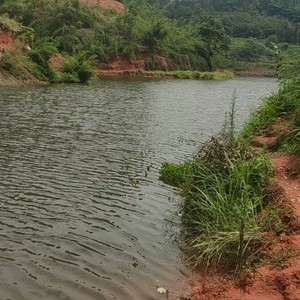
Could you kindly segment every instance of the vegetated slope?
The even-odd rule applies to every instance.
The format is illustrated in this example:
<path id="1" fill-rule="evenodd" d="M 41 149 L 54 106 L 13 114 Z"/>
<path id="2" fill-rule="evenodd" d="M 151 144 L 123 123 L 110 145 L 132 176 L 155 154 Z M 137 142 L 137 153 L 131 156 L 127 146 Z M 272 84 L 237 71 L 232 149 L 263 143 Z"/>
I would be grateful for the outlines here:
<path id="1" fill-rule="evenodd" d="M 17 20 L 24 28 L 32 29 L 31 35 L 26 38 L 32 50 L 24 55 L 35 65 L 35 76 L 43 80 L 76 82 L 77 81 L 85 81 L 92 76 L 93 66 L 113 61 L 123 57 L 130 61 L 140 57 L 146 58 L 145 69 L 192 69 L 211 70 L 218 65 L 218 57 L 222 55 L 228 44 L 228 38 L 220 22 L 215 18 L 207 18 L 203 23 L 196 27 L 191 24 L 181 24 L 168 18 L 161 10 L 145 3 L 133 2 L 125 9 L 122 3 L 93 1 L 65 0 L 59 1 L 51 0 L 37 1 L 31 0 L 27 1 L 23 0 L 16 2 L 8 0 L 3 0 L 0 6 L 0 14 L 5 14 L 13 20 Z M 62 59 L 61 73 L 53 69 L 48 60 L 57 53 L 61 53 Z M 113 7 L 122 13 L 109 9 L 103 9 L 100 5 Z"/>
<path id="2" fill-rule="evenodd" d="M 0 5 L 0 15 L 5 15 L 12 20 L 16 21 L 27 30 L 27 35 L 22 38 L 29 43 L 31 50 L 27 53 L 19 53 L 31 66 L 34 76 L 42 80 L 58 82 L 84 82 L 93 76 L 95 65 L 99 68 L 108 68 L 117 62 L 121 65 L 139 65 L 143 60 L 142 67 L 146 70 L 186 70 L 209 71 L 230 66 L 239 71 L 246 67 L 239 62 L 245 60 L 254 63 L 258 60 L 265 59 L 270 67 L 270 61 L 274 60 L 274 48 L 272 42 L 274 38 L 274 24 L 280 24 L 281 29 L 276 31 L 276 39 L 285 40 L 280 38 L 280 32 L 287 32 L 280 22 L 286 20 L 269 19 L 264 16 L 257 21 L 254 13 L 247 10 L 229 11 L 229 13 L 240 15 L 242 20 L 248 20 L 247 24 L 259 26 L 259 30 L 254 29 L 250 32 L 265 32 L 261 35 L 270 37 L 266 44 L 256 40 L 234 40 L 233 44 L 228 34 L 236 36 L 225 21 L 227 13 L 223 15 L 216 11 L 215 16 L 211 16 L 203 9 L 199 18 L 189 12 L 184 21 L 169 18 L 173 5 L 182 11 L 182 6 L 185 2 L 171 2 L 166 4 L 167 9 L 163 10 L 147 3 L 134 0 L 125 6 L 121 3 L 113 0 L 63 0 L 59 1 L 51 0 L 36 1 L 32 0 L 21 0 L 17 2 L 9 0 L 3 0 Z M 50 62 L 60 53 L 61 68 L 53 67 Z M 268 31 L 263 30 L 263 21 L 267 22 Z M 233 14 L 231 20 L 235 26 L 242 22 L 234 21 Z M 244 37 L 248 27 L 241 27 Z M 17 76 L 22 77 L 22 73 L 14 72 Z M 193 0 L 191 6 L 199 2 Z M 15 60 L 11 57 L 12 66 Z M 293 24 L 289 28 L 294 30 Z"/>
<path id="3" fill-rule="evenodd" d="M 196 26 L 200 23 L 209 15 L 215 15 L 221 22 L 227 35 L 231 36 L 231 43 L 229 51 L 220 63 L 223 68 L 230 68 L 243 75 L 275 75 L 273 45 L 277 44 L 280 50 L 286 51 L 290 45 L 300 45 L 300 5 L 299 0 L 249 0 L 245 1 L 237 0 L 176 0 L 172 1 L 164 0 L 148 0 L 149 2 L 154 3 L 163 8 L 171 19 L 176 19 L 183 23 L 191 20 Z M 290 60 L 296 61 L 290 54 Z M 297 51 L 300 51 L 298 46 Z"/>
<path id="4" fill-rule="evenodd" d="M 166 8 L 168 15 L 172 18 L 183 20 L 192 19 L 197 22 L 207 15 L 207 13 L 214 14 L 220 17 L 227 32 L 230 36 L 249 38 L 247 37 L 266 38 L 273 35 L 279 42 L 288 42 L 295 43 L 299 42 L 299 28 L 298 24 L 300 21 L 300 4 L 298 0 L 249 0 L 245 1 L 235 0 L 181 0 L 169 1 L 159 0 L 155 2 Z"/>
<path id="5" fill-rule="evenodd" d="M 27 42 L 28 37 L 30 36 L 32 32 L 30 28 L 26 28 L 19 23 L 5 15 L 1 15 L 0 18 L 0 85 L 19 85 L 25 82 L 32 82 L 36 83 L 38 81 L 34 75 L 33 76 L 34 68 L 33 64 L 30 60 L 26 55 L 30 48 Z"/>

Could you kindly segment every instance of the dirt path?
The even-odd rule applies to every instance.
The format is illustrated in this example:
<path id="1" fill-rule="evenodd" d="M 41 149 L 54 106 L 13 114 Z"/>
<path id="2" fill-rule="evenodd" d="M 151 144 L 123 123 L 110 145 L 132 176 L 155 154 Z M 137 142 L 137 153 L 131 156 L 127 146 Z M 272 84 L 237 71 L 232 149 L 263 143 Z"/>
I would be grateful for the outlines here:
<path id="1" fill-rule="evenodd" d="M 288 235 L 284 233 L 280 235 L 279 241 L 272 245 L 274 255 L 269 262 L 252 271 L 247 272 L 239 278 L 232 278 L 220 275 L 195 276 L 191 281 L 192 296 L 190 300 L 214 300 L 218 299 L 227 300 L 300 300 L 300 237 L 299 230 L 294 230 Z M 288 205 L 291 204 L 294 210 L 296 223 L 293 228 L 300 228 L 300 174 L 295 172 L 293 162 L 295 161 L 293 156 L 280 153 L 271 153 L 271 159 L 278 187 Z M 273 141 L 270 138 L 260 137 L 260 140 Z"/>

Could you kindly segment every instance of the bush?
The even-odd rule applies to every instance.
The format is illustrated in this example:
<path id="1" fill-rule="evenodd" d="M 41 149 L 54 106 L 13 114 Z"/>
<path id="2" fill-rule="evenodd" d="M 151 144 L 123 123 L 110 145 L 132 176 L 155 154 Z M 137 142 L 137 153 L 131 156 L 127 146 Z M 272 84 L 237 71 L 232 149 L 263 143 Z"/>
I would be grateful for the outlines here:
<path id="1" fill-rule="evenodd" d="M 233 53 L 233 55 L 237 58 L 249 61 L 256 61 L 262 57 L 263 56 L 274 56 L 274 52 L 268 48 L 267 48 L 257 40 L 255 39 L 248 39 L 245 44 L 236 49 Z"/>
<path id="2" fill-rule="evenodd" d="M 80 82 L 83 83 L 87 83 L 93 76 L 94 72 L 92 66 L 88 62 L 84 61 L 84 62 L 80 64 L 78 69 L 77 72 L 78 77 Z"/>
<path id="3" fill-rule="evenodd" d="M 92 60 L 87 60 L 85 52 L 81 52 L 75 56 L 66 56 L 63 61 L 63 72 L 69 74 L 69 79 L 73 78 L 74 80 L 73 82 L 87 83 L 89 79 L 91 79 L 94 74 L 93 68 L 92 65 Z"/>

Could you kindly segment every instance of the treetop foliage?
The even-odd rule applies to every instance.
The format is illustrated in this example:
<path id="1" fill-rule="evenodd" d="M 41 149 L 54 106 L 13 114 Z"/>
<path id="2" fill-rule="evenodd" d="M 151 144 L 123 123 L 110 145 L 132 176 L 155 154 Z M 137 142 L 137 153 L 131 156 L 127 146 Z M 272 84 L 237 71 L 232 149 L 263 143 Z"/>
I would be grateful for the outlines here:
<path id="1" fill-rule="evenodd" d="M 192 19 L 199 23 L 208 14 L 216 15 L 222 22 L 227 34 L 236 37 L 242 37 L 247 38 L 251 37 L 262 38 L 266 38 L 274 33 L 280 42 L 299 43 L 300 0 L 175 0 L 171 1 L 165 0 L 148 0 L 166 9 L 168 16 L 173 19 L 181 20 L 182 23 Z"/>

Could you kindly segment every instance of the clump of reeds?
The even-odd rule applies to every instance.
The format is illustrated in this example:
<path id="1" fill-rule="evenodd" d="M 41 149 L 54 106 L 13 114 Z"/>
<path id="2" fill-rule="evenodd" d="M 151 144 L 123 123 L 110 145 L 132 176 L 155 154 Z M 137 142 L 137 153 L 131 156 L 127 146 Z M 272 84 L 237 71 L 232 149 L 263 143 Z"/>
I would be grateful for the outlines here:
<path id="1" fill-rule="evenodd" d="M 249 249 L 256 247 L 261 239 L 261 230 L 257 216 L 258 212 L 262 209 L 266 195 L 267 180 L 272 171 L 268 158 L 263 155 L 254 156 L 236 142 L 213 139 L 207 146 L 203 148 L 199 158 L 194 160 L 194 164 L 190 189 L 183 204 L 183 212 L 182 221 L 187 231 L 187 252 L 190 260 L 194 263 L 208 267 L 225 264 L 231 267 L 234 266 L 238 269 L 247 262 L 247 258 L 250 253 Z"/>

